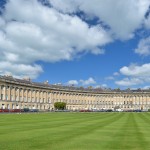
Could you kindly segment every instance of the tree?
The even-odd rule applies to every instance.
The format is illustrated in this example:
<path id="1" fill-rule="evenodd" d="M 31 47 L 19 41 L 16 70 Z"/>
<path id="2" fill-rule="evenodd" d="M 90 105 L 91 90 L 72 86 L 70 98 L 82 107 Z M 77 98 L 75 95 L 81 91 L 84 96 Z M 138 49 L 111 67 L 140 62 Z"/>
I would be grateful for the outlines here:
<path id="1" fill-rule="evenodd" d="M 54 105 L 55 109 L 60 110 L 64 110 L 66 107 L 66 103 L 64 102 L 55 102 Z"/>

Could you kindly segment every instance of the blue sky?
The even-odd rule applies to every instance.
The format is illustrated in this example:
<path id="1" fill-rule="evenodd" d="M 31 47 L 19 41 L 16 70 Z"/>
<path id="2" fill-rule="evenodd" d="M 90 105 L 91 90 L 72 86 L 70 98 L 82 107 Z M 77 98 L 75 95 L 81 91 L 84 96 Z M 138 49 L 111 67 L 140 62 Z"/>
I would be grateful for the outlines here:
<path id="1" fill-rule="evenodd" d="M 94 0 L 37 0 L 7 0 L 9 1 L 1 0 L 0 3 L 0 48 L 0 74 L 3 75 L 10 74 L 18 78 L 30 77 L 33 81 L 42 82 L 47 80 L 52 84 L 60 83 L 66 85 L 87 86 L 110 88 L 119 88 L 123 89 L 128 88 L 150 88 L 150 0 L 100 0 L 102 1 Z"/>

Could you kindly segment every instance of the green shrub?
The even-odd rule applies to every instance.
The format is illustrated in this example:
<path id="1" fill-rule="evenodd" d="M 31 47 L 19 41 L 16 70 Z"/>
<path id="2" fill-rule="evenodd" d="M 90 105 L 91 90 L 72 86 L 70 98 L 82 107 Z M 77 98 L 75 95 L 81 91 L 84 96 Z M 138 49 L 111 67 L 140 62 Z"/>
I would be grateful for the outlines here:
<path id="1" fill-rule="evenodd" d="M 62 102 L 55 102 L 54 105 L 55 109 L 59 110 L 63 110 L 66 109 L 66 103 Z"/>

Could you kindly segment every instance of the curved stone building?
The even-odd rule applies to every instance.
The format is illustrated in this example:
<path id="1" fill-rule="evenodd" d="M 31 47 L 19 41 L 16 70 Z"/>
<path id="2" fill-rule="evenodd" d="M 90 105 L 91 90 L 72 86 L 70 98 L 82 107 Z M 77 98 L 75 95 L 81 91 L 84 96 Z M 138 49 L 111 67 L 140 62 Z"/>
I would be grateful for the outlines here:
<path id="1" fill-rule="evenodd" d="M 124 110 L 146 110 L 150 109 L 150 90 L 132 90 L 124 91 L 116 90 L 88 89 L 67 86 L 55 85 L 51 85 L 47 83 L 49 82 L 42 83 L 38 83 L 30 81 L 30 79 L 17 79 L 10 76 L 0 76 L 0 108 L 3 109 L 21 109 L 26 108 L 33 109 L 46 110 L 50 110 L 54 109 L 54 103 L 57 102 L 64 102 L 68 105 L 66 106 L 68 110 L 96 109 L 98 110 L 105 109 L 109 109 L 120 108 Z"/>

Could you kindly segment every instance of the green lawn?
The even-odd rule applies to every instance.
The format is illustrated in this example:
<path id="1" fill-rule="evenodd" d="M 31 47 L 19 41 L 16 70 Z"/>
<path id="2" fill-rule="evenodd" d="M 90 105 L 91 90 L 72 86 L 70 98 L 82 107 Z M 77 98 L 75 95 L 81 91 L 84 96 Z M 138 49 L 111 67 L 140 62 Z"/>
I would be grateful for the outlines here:
<path id="1" fill-rule="evenodd" d="M 47 113 L 43 114 L 0 114 L 0 149 L 3 150 L 66 150 L 150 150 L 150 113 Z"/>

